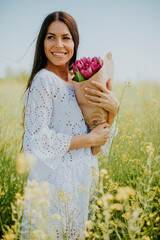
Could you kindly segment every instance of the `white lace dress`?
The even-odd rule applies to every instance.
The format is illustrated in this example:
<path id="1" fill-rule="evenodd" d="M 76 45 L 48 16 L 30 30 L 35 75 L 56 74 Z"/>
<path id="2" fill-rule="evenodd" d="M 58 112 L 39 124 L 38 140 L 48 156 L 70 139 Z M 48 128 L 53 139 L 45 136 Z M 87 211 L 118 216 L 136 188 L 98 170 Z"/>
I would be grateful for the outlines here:
<path id="1" fill-rule="evenodd" d="M 98 179 L 98 162 L 97 157 L 92 155 L 91 148 L 84 148 L 68 151 L 70 145 L 71 137 L 88 133 L 88 128 L 84 121 L 84 118 L 76 100 L 74 89 L 72 84 L 66 83 L 55 74 L 43 68 L 35 75 L 28 95 L 28 89 L 24 96 L 25 110 L 25 132 L 23 145 L 25 154 L 32 153 L 36 160 L 36 164 L 32 164 L 28 160 L 31 169 L 26 188 L 26 192 L 29 185 L 29 181 L 35 179 L 38 183 L 45 182 L 49 183 L 50 193 L 49 198 L 50 202 L 50 206 L 46 214 L 49 220 L 44 230 L 47 234 L 51 234 L 49 239 L 62 239 L 64 234 L 68 237 L 64 239 L 85 239 L 81 232 L 85 227 L 85 221 L 87 221 L 89 201 L 92 195 Z M 28 217 L 24 210 L 22 230 L 29 231 L 30 226 Z M 34 213 L 35 223 L 34 228 L 38 227 L 38 214 L 35 209 Z M 54 218 L 58 214 L 62 215 L 60 219 Z M 109 140 L 105 148 L 109 150 Z M 53 237 L 53 230 L 55 233 Z"/>

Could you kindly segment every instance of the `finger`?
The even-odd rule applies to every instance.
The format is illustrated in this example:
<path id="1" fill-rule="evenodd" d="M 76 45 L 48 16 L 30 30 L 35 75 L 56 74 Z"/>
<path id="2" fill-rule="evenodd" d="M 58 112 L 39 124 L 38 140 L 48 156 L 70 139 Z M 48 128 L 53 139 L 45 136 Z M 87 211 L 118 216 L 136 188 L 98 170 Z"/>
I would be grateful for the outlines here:
<path id="1" fill-rule="evenodd" d="M 107 84 L 107 89 L 111 91 L 112 91 L 112 83 L 110 78 L 109 81 L 108 79 L 106 86 Z"/>
<path id="2" fill-rule="evenodd" d="M 109 124 L 106 122 L 102 124 L 106 127 L 109 127 Z"/>
<path id="3" fill-rule="evenodd" d="M 97 102 L 93 102 L 89 100 L 88 99 L 88 103 L 93 106 L 102 108 L 102 106 L 103 104 Z"/>
<path id="4" fill-rule="evenodd" d="M 91 81 L 91 83 L 102 91 L 102 92 L 107 93 L 108 93 L 108 89 L 103 87 L 101 83 L 93 81 Z"/>
<path id="5" fill-rule="evenodd" d="M 84 88 L 85 92 L 88 93 L 92 93 L 92 94 L 103 98 L 107 98 L 108 97 L 106 93 L 101 92 L 101 91 L 90 88 Z"/>
<path id="6" fill-rule="evenodd" d="M 92 106 L 103 108 L 104 106 L 105 105 L 99 102 L 94 102 L 89 100 L 87 101 L 90 105 L 94 105 Z"/>
<path id="7" fill-rule="evenodd" d="M 95 102 L 90 100 L 88 100 L 88 103 L 92 105 L 93 106 L 100 108 L 102 108 L 106 111 L 111 112 L 112 108 L 113 107 L 109 105 L 107 100 L 104 100 L 100 98 L 97 98 L 99 99 Z"/>
<path id="8" fill-rule="evenodd" d="M 105 100 L 99 97 L 94 96 L 86 94 L 85 93 L 85 97 L 89 98 L 88 99 L 93 101 L 94 102 L 100 102 L 105 104 L 107 102 Z"/>

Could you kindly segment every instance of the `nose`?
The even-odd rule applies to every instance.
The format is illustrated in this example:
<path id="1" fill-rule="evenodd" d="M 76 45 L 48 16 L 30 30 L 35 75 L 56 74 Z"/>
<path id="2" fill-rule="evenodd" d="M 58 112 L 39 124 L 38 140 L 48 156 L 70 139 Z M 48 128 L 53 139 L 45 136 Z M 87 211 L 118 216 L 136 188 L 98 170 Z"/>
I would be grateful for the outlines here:
<path id="1" fill-rule="evenodd" d="M 61 48 L 63 47 L 63 43 L 61 39 L 62 38 L 58 38 L 56 42 L 56 46 L 54 47 Z"/>

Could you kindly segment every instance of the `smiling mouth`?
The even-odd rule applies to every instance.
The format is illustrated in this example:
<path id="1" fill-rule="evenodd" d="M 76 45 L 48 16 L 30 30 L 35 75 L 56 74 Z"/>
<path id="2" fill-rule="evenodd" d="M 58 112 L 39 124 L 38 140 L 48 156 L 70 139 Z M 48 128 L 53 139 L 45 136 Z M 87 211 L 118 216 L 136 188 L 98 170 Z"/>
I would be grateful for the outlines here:
<path id="1" fill-rule="evenodd" d="M 60 53 L 56 52 L 58 53 L 54 52 L 51 52 L 53 56 L 55 56 L 62 57 L 66 55 L 68 53 L 62 53 L 58 52 Z"/>

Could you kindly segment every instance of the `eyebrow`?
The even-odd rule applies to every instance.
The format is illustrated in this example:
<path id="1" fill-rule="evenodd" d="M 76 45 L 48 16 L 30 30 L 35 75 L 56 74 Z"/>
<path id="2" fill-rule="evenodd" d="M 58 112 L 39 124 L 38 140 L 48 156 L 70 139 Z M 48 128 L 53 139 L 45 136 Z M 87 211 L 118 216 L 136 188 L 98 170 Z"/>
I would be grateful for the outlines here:
<path id="1" fill-rule="evenodd" d="M 47 34 L 49 34 L 55 36 L 56 36 L 56 34 L 48 32 Z M 70 34 L 68 33 L 64 34 L 62 34 L 62 36 L 66 36 Z"/>

